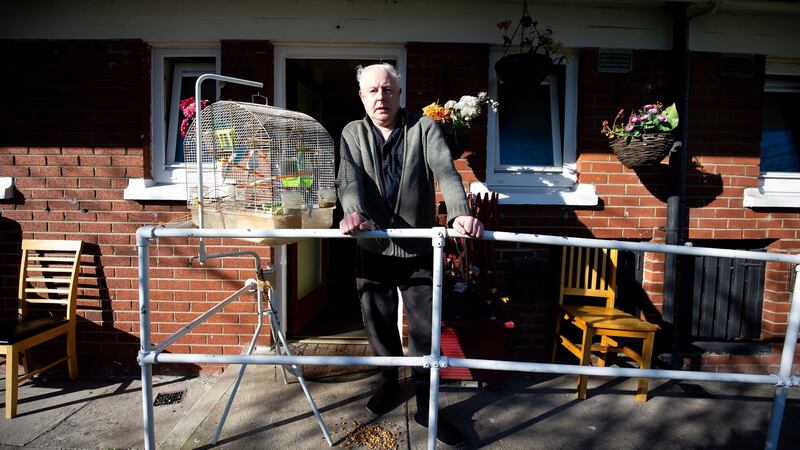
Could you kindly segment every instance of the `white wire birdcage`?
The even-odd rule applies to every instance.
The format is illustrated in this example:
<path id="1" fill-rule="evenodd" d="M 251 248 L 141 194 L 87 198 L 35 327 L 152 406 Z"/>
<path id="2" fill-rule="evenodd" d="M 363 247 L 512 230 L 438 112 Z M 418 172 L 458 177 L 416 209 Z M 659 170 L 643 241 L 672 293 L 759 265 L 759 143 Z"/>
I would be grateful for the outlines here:
<path id="1" fill-rule="evenodd" d="M 191 125 L 183 142 L 187 169 L 187 196 L 193 222 L 199 226 L 201 209 L 203 213 L 203 226 L 207 228 L 251 228 L 255 229 L 316 228 L 330 228 L 335 201 L 334 180 L 334 150 L 332 138 L 319 123 L 305 114 L 260 104 L 226 101 L 219 101 L 201 110 L 201 128 L 202 194 L 198 195 L 199 189 L 195 121 Z"/>

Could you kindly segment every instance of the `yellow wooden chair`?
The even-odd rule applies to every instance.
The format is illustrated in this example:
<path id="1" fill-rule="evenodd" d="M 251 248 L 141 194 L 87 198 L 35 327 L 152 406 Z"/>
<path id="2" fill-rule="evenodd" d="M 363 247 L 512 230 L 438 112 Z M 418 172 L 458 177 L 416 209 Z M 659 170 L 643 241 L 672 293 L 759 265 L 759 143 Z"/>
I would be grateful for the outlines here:
<path id="1" fill-rule="evenodd" d="M 591 352 L 598 352 L 598 366 L 605 366 L 609 353 L 622 352 L 639 364 L 640 368 L 650 368 L 655 332 L 659 329 L 658 325 L 642 320 L 615 307 L 617 258 L 618 254 L 617 249 L 597 249 L 574 247 L 564 247 L 562 253 L 561 279 L 559 299 L 560 310 L 556 326 L 552 357 L 554 361 L 559 346 L 563 346 L 579 359 L 581 365 L 591 365 Z M 582 330 L 582 338 L 580 343 L 574 343 L 561 332 L 561 324 L 565 321 Z M 636 399 L 643 402 L 647 400 L 648 379 L 640 378 L 638 385 Z M 633 338 L 643 340 L 640 352 L 626 345 L 622 345 L 618 338 Z M 588 376 L 578 376 L 578 398 L 586 399 Z M 565 304 L 565 298 L 576 299 L 582 303 Z M 591 297 L 601 304 L 592 305 L 585 302 Z M 600 337 L 600 343 L 594 343 L 595 335 Z"/>
<path id="2" fill-rule="evenodd" d="M 32 377 L 58 364 L 67 361 L 70 379 L 75 380 L 78 376 L 76 345 L 76 300 L 82 248 L 82 241 L 36 240 L 23 240 L 18 293 L 19 310 L 17 318 L 0 320 L 0 353 L 6 357 L 5 404 L 5 418 L 13 418 L 16 414 L 19 383 Z M 30 371 L 25 353 L 29 349 L 61 335 L 66 335 L 66 355 L 40 368 Z M 29 304 L 47 304 L 53 306 L 44 314 L 34 314 Z M 25 372 L 19 376 L 18 367 L 21 361 Z"/>

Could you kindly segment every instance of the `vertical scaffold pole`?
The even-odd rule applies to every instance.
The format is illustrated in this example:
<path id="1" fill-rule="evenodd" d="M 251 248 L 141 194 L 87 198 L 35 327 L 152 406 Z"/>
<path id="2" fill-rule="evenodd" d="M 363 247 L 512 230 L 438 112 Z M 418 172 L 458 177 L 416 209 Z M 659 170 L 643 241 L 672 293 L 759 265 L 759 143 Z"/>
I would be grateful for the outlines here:
<path id="1" fill-rule="evenodd" d="M 446 233 L 446 228 L 435 228 L 432 240 L 433 252 L 433 272 L 432 277 L 433 287 L 432 291 L 431 346 L 430 389 L 428 411 L 428 450 L 435 450 L 438 421 L 439 373 L 441 354 L 441 320 L 442 298 L 443 260 L 443 248 L 445 243 Z"/>
<path id="2" fill-rule="evenodd" d="M 141 368 L 142 398 L 143 406 L 143 425 L 145 450 L 155 449 L 154 423 L 152 374 L 152 367 L 150 363 L 144 362 L 144 356 L 151 351 L 150 336 L 149 307 L 149 240 L 141 234 L 137 234 L 139 277 L 140 335 L 140 344 L 139 361 Z"/>
<path id="3" fill-rule="evenodd" d="M 792 376 L 792 367 L 796 350 L 797 339 L 800 328 L 800 283 L 798 283 L 798 277 L 800 277 L 800 265 L 795 267 L 795 276 L 789 317 L 781 359 L 779 374 L 784 382 Z M 785 384 L 782 384 L 776 388 L 765 448 L 769 450 L 777 449 L 781 428 L 784 410 L 789 387 Z"/>
<path id="4" fill-rule="evenodd" d="M 195 147 L 197 171 L 197 186 L 198 190 L 196 199 L 199 219 L 197 224 L 200 229 L 204 229 L 204 190 L 203 186 L 202 135 L 202 122 L 201 118 L 202 108 L 202 82 L 208 79 L 210 79 L 259 88 L 263 88 L 263 83 L 259 82 L 224 76 L 211 73 L 200 75 L 197 79 L 195 85 Z M 204 264 L 206 261 L 206 250 L 204 238 L 199 238 L 199 261 Z"/>

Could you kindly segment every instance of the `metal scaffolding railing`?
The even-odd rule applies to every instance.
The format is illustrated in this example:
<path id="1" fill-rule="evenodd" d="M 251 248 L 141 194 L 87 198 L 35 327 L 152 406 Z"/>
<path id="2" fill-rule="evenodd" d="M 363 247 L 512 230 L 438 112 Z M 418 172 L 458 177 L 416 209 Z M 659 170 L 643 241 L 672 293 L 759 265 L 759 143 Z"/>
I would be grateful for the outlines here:
<path id="1" fill-rule="evenodd" d="M 796 275 L 792 289 L 791 306 L 778 374 L 725 373 L 692 371 L 588 366 L 460 358 L 451 358 L 441 355 L 441 331 L 438 325 L 441 321 L 443 261 L 442 252 L 446 237 L 467 237 L 445 228 L 419 229 L 393 229 L 362 232 L 357 237 L 378 238 L 430 238 L 433 246 L 433 282 L 432 341 L 431 354 L 417 357 L 292 356 L 278 324 L 269 297 L 267 312 L 262 311 L 262 290 L 272 291 L 264 279 L 258 255 L 253 252 L 240 252 L 208 256 L 215 257 L 249 254 L 255 256 L 257 279 L 247 280 L 244 287 L 157 345 L 150 344 L 149 244 L 159 238 L 263 238 L 267 237 L 301 239 L 306 238 L 354 238 L 341 234 L 338 230 L 318 229 L 272 230 L 228 229 L 191 229 L 148 226 L 137 230 L 139 269 L 140 331 L 140 351 L 138 360 L 141 367 L 145 449 L 155 448 L 152 379 L 152 365 L 160 363 L 193 363 L 242 364 L 234 389 L 214 437 L 216 441 L 242 375 L 247 364 L 291 365 L 299 376 L 297 365 L 338 365 L 419 366 L 430 368 L 430 381 L 428 449 L 435 449 L 438 418 L 439 370 L 446 367 L 617 377 L 625 377 L 765 384 L 776 386 L 765 449 L 777 448 L 788 388 L 800 386 L 800 377 L 791 374 L 800 323 L 800 289 Z M 237 355 L 162 353 L 170 344 L 247 291 L 258 290 L 259 321 L 246 355 Z M 796 255 L 682 246 L 626 242 L 610 240 L 485 231 L 483 239 L 520 243 L 601 248 L 698 256 L 713 256 L 794 264 L 796 272 L 800 271 L 800 256 Z M 252 355 L 253 344 L 260 331 L 264 314 L 268 315 L 277 355 Z M 328 443 L 332 445 L 326 427 L 305 385 L 301 382 L 308 401 Z"/>

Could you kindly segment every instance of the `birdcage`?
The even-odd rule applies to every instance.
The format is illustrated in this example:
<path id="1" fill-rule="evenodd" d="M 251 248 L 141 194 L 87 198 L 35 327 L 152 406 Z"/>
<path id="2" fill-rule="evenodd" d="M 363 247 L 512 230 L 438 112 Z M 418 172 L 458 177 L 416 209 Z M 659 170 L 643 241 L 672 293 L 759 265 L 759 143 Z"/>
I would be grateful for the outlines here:
<path id="1" fill-rule="evenodd" d="M 270 229 L 305 228 L 330 228 L 335 202 L 334 177 L 334 149 L 331 137 L 319 123 L 305 114 L 265 105 L 230 101 L 219 101 L 201 111 L 201 141 L 202 181 L 198 177 L 195 120 L 188 130 L 184 144 L 186 166 L 188 203 L 194 224 L 199 226 L 201 210 L 204 228 L 226 229 L 231 228 Z M 259 239 L 253 241 L 264 243 L 282 243 L 274 239 Z"/>

